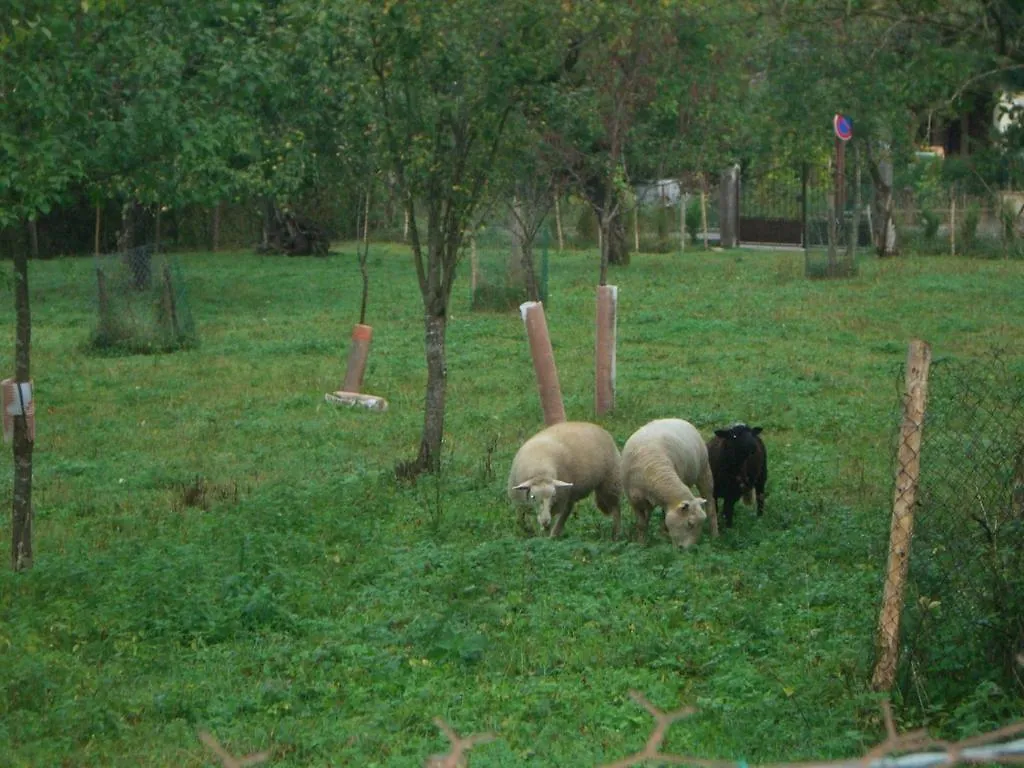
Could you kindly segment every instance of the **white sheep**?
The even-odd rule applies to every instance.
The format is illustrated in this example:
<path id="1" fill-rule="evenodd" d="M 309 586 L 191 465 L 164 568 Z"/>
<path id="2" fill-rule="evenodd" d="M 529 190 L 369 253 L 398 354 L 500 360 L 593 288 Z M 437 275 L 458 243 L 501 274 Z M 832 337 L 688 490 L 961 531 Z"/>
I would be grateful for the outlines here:
<path id="1" fill-rule="evenodd" d="M 701 536 L 703 521 L 710 515 L 713 536 L 718 534 L 712 472 L 704 439 L 693 425 L 683 419 L 668 418 L 651 421 L 633 433 L 623 448 L 621 458 L 622 485 L 636 516 L 640 539 L 646 541 L 650 513 L 657 506 L 665 511 L 664 527 L 675 545 L 682 548 L 693 546 Z M 690 489 L 695 484 L 704 497 L 696 497 Z"/>
<path id="2" fill-rule="evenodd" d="M 612 436 L 600 426 L 585 422 L 563 422 L 549 426 L 528 439 L 519 449 L 512 463 L 508 481 L 508 494 L 513 503 L 530 504 L 536 508 L 538 522 L 544 530 L 550 527 L 553 515 L 558 515 L 550 533 L 551 537 L 559 536 L 576 502 L 594 493 L 597 507 L 613 520 L 613 539 L 619 535 L 620 513 L 619 501 L 621 493 L 619 465 L 620 454 Z"/>

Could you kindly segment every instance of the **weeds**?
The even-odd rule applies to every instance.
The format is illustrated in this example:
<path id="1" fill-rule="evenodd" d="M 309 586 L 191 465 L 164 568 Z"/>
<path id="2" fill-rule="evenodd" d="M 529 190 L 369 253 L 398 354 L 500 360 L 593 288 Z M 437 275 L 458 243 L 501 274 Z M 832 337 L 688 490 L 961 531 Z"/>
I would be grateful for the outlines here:
<path id="1" fill-rule="evenodd" d="M 336 383 L 349 328 L 338 324 L 339 298 L 359 297 L 360 277 L 330 257 L 302 263 L 229 254 L 181 256 L 204 344 L 178 355 L 106 357 L 85 354 L 80 345 L 93 317 L 95 279 L 89 260 L 59 259 L 32 265 L 38 342 L 33 359 L 40 409 L 35 486 L 37 565 L 29 574 L 0 573 L 0 763 L 99 766 L 197 764 L 211 756 L 192 734 L 206 728 L 240 751 L 273 749 L 275 766 L 419 764 L 439 748 L 436 714 L 466 733 L 496 731 L 502 738 L 472 753 L 473 765 L 596 765 L 643 748 L 648 718 L 624 697 L 634 687 L 657 702 L 692 701 L 700 713 L 667 735 L 665 752 L 684 753 L 695 743 L 726 759 L 766 762 L 858 753 L 878 717 L 867 688 L 891 498 L 892 373 L 913 333 L 929 340 L 938 355 L 965 355 L 996 343 L 1017 351 L 1024 329 L 1017 301 L 1024 290 L 1021 262 L 948 258 L 861 260 L 859 275 L 841 283 L 803 280 L 801 254 L 677 255 L 642 254 L 614 275 L 620 291 L 617 410 L 601 420 L 620 443 L 642 422 L 669 414 L 691 419 L 702 431 L 739 418 L 764 425 L 772 464 L 766 516 L 740 515 L 734 529 L 682 556 L 655 534 L 649 547 L 609 540 L 606 520 L 585 500 L 561 540 L 520 535 L 504 490 L 506 471 L 522 438 L 538 430 L 542 416 L 520 317 L 469 312 L 468 290 L 455 290 L 448 333 L 448 404 L 442 472 L 399 483 L 391 467 L 415 445 L 423 425 L 422 303 L 405 248 L 374 248 L 381 303 L 367 385 L 393 406 L 383 415 L 324 407 L 321 395 Z M 552 258 L 549 326 L 569 418 L 592 419 L 594 251 Z M 975 723 L 1004 717 L 1006 701 L 980 690 L 969 702 L 933 700 L 921 718 L 950 731 L 960 705 Z"/>

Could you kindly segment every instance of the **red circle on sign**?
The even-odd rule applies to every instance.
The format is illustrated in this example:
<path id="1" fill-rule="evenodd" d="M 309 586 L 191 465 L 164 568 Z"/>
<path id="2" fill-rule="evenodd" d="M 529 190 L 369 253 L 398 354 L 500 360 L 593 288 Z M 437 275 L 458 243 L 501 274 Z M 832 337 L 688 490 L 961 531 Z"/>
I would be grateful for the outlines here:
<path id="1" fill-rule="evenodd" d="M 837 137 L 843 141 L 849 141 L 852 137 L 852 126 L 850 120 L 846 117 L 840 114 L 836 114 L 833 121 L 835 133 Z"/>

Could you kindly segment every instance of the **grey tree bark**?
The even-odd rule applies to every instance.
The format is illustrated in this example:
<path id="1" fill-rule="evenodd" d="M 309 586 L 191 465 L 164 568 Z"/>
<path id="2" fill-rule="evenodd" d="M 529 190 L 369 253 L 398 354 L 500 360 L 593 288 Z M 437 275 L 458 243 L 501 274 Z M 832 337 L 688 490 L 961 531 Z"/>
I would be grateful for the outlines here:
<path id="1" fill-rule="evenodd" d="M 33 521 L 32 492 L 32 465 L 33 443 L 29 438 L 27 416 L 21 415 L 14 418 L 13 453 L 14 465 L 12 520 L 12 539 L 11 564 L 15 571 L 27 570 L 33 566 L 32 531 Z M 30 377 L 31 318 L 28 285 L 28 256 L 23 249 L 17 249 L 14 256 L 16 325 L 15 360 L 15 382 L 28 382 Z"/>

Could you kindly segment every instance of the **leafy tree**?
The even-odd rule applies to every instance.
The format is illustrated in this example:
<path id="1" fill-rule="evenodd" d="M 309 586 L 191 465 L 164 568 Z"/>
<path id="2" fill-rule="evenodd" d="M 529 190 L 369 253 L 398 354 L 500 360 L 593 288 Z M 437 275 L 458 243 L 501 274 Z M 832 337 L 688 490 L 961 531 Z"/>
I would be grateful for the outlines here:
<path id="1" fill-rule="evenodd" d="M 880 256 L 897 251 L 896 229 L 893 220 L 893 162 L 912 152 L 919 122 L 950 111 L 949 98 L 964 69 L 972 70 L 978 58 L 958 41 L 945 35 L 936 24 L 920 24 L 918 15 L 900 12 L 901 4 L 892 4 L 895 15 L 876 3 L 851 3 L 844 0 L 798 0 L 770 9 L 763 17 L 773 43 L 762 74 L 761 106 L 774 117 L 775 133 L 766 132 L 766 139 L 806 155 L 818 153 L 832 142 L 830 126 L 833 113 L 840 112 L 853 119 L 855 141 L 860 144 L 875 188 L 875 244 Z"/>
<path id="2" fill-rule="evenodd" d="M 652 99 L 641 107 L 627 154 L 631 177 L 643 179 L 701 177 L 749 155 L 756 126 L 751 118 L 751 83 L 756 77 L 766 42 L 760 28 L 760 18 L 746 1 L 726 0 L 707 7 L 684 1 L 671 3 L 665 10 L 668 36 L 659 51 L 656 84 Z"/>
<path id="3" fill-rule="evenodd" d="M 427 380 L 424 428 L 417 458 L 403 468 L 410 475 L 439 468 L 443 436 L 446 390 L 445 343 L 449 302 L 465 232 L 481 204 L 513 110 L 526 100 L 532 88 L 559 75 L 561 65 L 558 8 L 525 0 L 454 0 L 442 4 L 425 0 L 371 4 L 354 3 L 352 10 L 357 37 L 349 43 L 352 67 L 366 62 L 376 108 L 373 130 L 384 166 L 393 174 L 408 214 L 412 255 L 424 304 Z"/>
<path id="4" fill-rule="evenodd" d="M 83 11 L 77 2 L 25 2 L 16 3 L 0 20 L 0 180 L 0 230 L 27 221 L 47 212 L 60 200 L 71 182 L 81 174 L 80 143 L 82 120 L 80 111 L 79 74 L 87 64 L 84 51 L 75 43 Z M 14 466 L 11 563 L 14 570 L 30 569 L 33 563 L 32 536 L 32 464 L 33 446 L 25 416 L 14 419 Z M 14 381 L 30 382 L 31 314 L 29 296 L 28 254 L 16 246 L 13 254 L 16 324 Z"/>
<path id="5" fill-rule="evenodd" d="M 628 194 L 624 158 L 639 107 L 652 98 L 654 85 L 653 67 L 660 52 L 656 34 L 662 29 L 661 3 L 652 2 L 573 4 L 570 19 L 574 58 L 571 70 L 563 80 L 559 98 L 550 102 L 548 140 L 598 219 L 602 245 L 599 283 L 606 284 L 608 264 L 627 264 L 629 256 L 623 213 Z"/>
<path id="6" fill-rule="evenodd" d="M 509 285 L 525 289 L 527 298 L 533 302 L 542 299 L 537 275 L 533 249 L 539 231 L 555 202 L 556 189 L 562 177 L 563 170 L 558 158 L 548 151 L 543 139 L 544 110 L 538 101 L 511 114 L 508 129 L 508 139 L 494 178 L 490 186 L 491 196 L 501 199 L 501 207 L 507 214 L 512 236 L 512 244 L 506 272 Z"/>
<path id="7" fill-rule="evenodd" d="M 598 218 L 602 244 L 600 283 L 605 283 L 608 263 L 628 263 L 628 251 L 623 214 L 630 203 L 629 177 L 645 178 L 669 168 L 680 177 L 688 169 L 703 171 L 714 166 L 730 144 L 737 111 L 727 96 L 737 92 L 742 79 L 737 57 L 728 48 L 740 35 L 730 25 L 736 17 L 749 16 L 743 3 L 725 2 L 710 7 L 705 4 L 635 0 L 628 3 L 574 4 L 571 29 L 578 60 L 563 82 L 561 98 L 551 104 L 548 137 Z"/>

